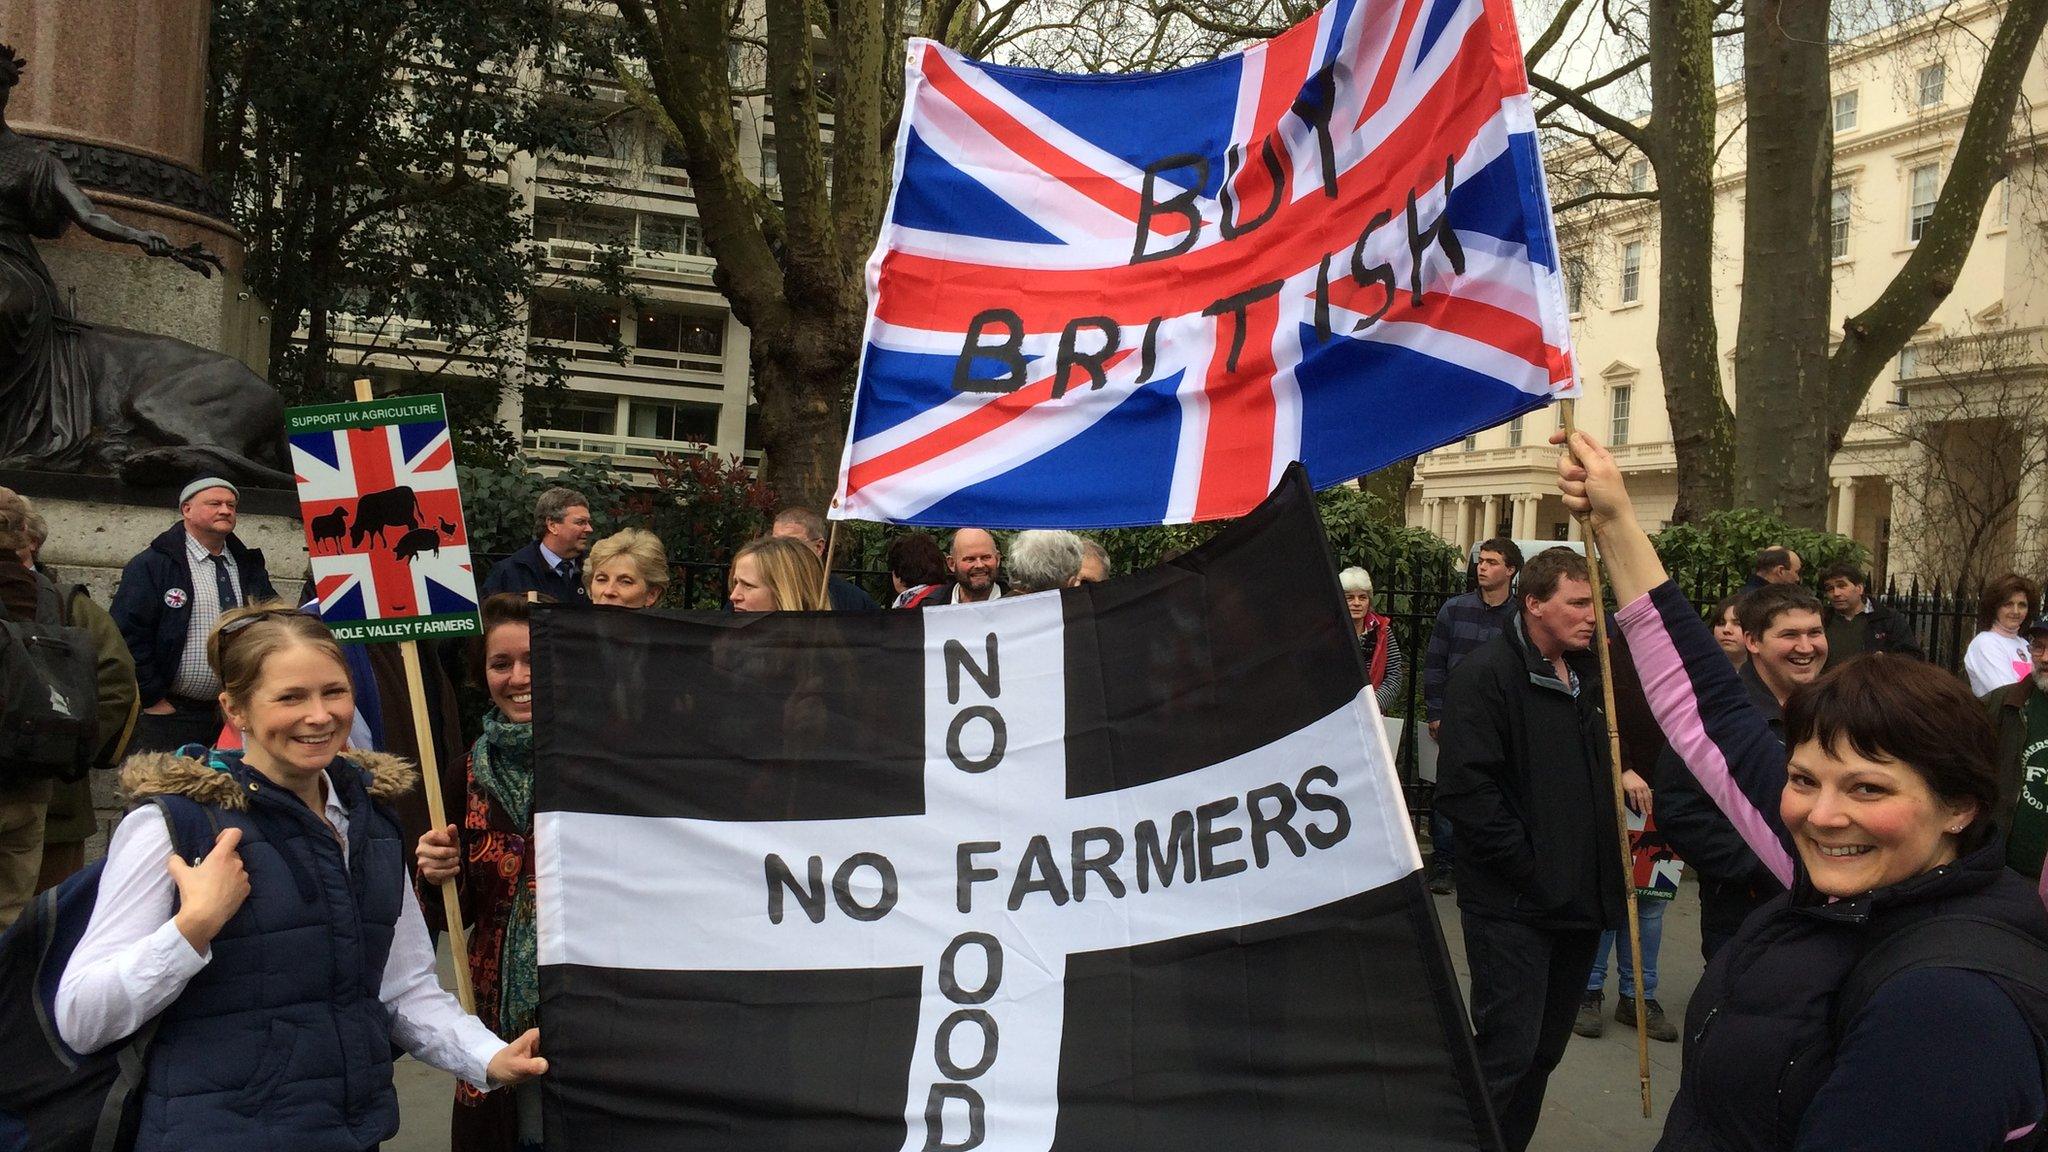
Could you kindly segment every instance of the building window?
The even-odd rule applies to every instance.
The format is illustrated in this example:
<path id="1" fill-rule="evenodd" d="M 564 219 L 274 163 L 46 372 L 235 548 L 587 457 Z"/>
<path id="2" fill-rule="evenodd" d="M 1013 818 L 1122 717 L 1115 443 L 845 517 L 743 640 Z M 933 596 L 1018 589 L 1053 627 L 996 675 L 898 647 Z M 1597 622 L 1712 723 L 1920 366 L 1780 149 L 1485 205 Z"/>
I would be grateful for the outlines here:
<path id="1" fill-rule="evenodd" d="M 710 444 L 716 441 L 719 409 L 714 405 L 636 400 L 630 402 L 629 434 L 635 438 Z"/>
<path id="2" fill-rule="evenodd" d="M 1626 445 L 1629 441 L 1632 400 L 1632 385 L 1617 385 L 1610 389 L 1610 423 L 1608 443 L 1613 446 Z"/>
<path id="3" fill-rule="evenodd" d="M 1474 452 L 1477 448 L 1477 437 L 1476 433 L 1465 437 L 1462 443 L 1461 451 L 1466 452 Z"/>
<path id="4" fill-rule="evenodd" d="M 1579 315 L 1583 310 L 1585 282 L 1587 270 L 1586 260 L 1581 256 L 1568 254 L 1563 263 L 1563 271 L 1565 283 L 1565 292 L 1569 314 Z"/>
<path id="5" fill-rule="evenodd" d="M 1833 132 L 1842 133 L 1854 130 L 1858 126 L 1859 96 L 1855 89 L 1833 95 L 1832 110 Z"/>
<path id="6" fill-rule="evenodd" d="M 580 307 L 566 300 L 542 297 L 533 301 L 530 308 L 529 333 L 534 340 L 609 346 L 618 338 L 619 318 L 615 311 L 590 307 Z"/>
<path id="7" fill-rule="evenodd" d="M 1939 165 L 1929 164 L 1912 168 L 1909 173 L 1910 210 L 1909 221 L 1909 242 L 1916 243 L 1922 238 L 1926 227 L 1932 216 L 1939 191 Z"/>
<path id="8" fill-rule="evenodd" d="M 1921 374 L 1920 348 L 1911 345 L 1902 348 L 1897 359 L 1897 371 L 1891 403 L 1901 408 L 1909 405 L 1909 397 L 1907 386 L 1908 382 Z"/>
<path id="9" fill-rule="evenodd" d="M 587 208 L 573 212 L 544 209 L 534 216 L 534 235 L 537 240 L 592 247 L 629 243 L 634 223 L 629 215 Z"/>
<path id="10" fill-rule="evenodd" d="M 1836 188 L 1831 192 L 1830 207 L 1830 248 L 1831 258 L 1837 260 L 1846 259 L 1848 254 L 1848 240 L 1851 204 L 1851 194 L 1849 188 Z"/>
<path id="11" fill-rule="evenodd" d="M 551 430 L 608 436 L 614 434 L 617 418 L 617 403 L 610 397 L 574 394 L 560 402 L 549 406 L 540 414 L 544 427 Z"/>
<path id="12" fill-rule="evenodd" d="M 1640 240 L 1627 242 L 1623 247 L 1622 259 L 1620 299 L 1624 305 L 1640 301 L 1641 271 L 1644 244 Z"/>
<path id="13" fill-rule="evenodd" d="M 1917 74 L 1916 89 L 1917 106 L 1925 108 L 1941 105 L 1945 98 L 1946 70 L 1944 62 L 1938 61 L 1920 69 Z"/>
<path id="14" fill-rule="evenodd" d="M 639 247 L 644 251 L 666 254 L 678 254 L 701 257 L 708 256 L 703 240 L 701 223 L 696 217 L 667 217 L 643 215 L 639 217 Z"/>
<path id="15" fill-rule="evenodd" d="M 724 324 L 722 317 L 657 308 L 642 309 L 638 317 L 634 359 L 636 363 L 652 363 L 678 366 L 682 360 L 718 360 L 722 354 Z"/>
<path id="16" fill-rule="evenodd" d="M 1643 192 L 1648 190 L 1650 186 L 1651 165 L 1647 158 L 1639 158 L 1631 162 L 1628 171 L 1629 188 L 1633 192 Z"/>
<path id="17" fill-rule="evenodd" d="M 1507 432 L 1508 448 L 1519 448 L 1523 446 L 1525 417 L 1518 415 L 1509 422 Z"/>

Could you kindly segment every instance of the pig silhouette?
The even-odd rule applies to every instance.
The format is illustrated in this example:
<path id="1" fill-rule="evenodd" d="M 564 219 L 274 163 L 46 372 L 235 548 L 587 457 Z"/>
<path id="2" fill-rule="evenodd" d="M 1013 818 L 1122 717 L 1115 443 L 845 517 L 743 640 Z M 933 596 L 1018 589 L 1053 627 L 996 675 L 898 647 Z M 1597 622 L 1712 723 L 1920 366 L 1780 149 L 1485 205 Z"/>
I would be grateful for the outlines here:
<path id="1" fill-rule="evenodd" d="M 394 548 L 394 555 L 399 560 L 409 563 L 422 552 L 430 551 L 438 557 L 440 544 L 439 534 L 431 527 L 410 530 L 400 538 Z"/>

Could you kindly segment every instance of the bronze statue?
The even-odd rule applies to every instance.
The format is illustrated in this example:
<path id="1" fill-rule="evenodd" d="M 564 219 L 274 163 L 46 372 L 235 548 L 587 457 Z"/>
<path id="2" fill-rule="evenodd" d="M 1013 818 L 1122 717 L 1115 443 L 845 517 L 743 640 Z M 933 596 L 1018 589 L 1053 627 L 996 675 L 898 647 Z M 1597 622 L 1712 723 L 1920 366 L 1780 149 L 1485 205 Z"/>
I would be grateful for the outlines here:
<path id="1" fill-rule="evenodd" d="M 117 474 L 133 485 L 178 484 L 197 474 L 216 474 L 257 486 L 291 488 L 293 479 L 285 469 L 282 401 L 270 385 L 238 360 L 173 338 L 83 322 L 72 317 L 33 241 L 54 238 L 73 224 L 99 239 L 132 245 L 210 277 L 221 261 L 197 245 L 178 249 L 161 233 L 130 228 L 98 210 L 76 184 L 62 162 L 7 126 L 6 105 L 27 63 L 0 44 L 0 467 Z"/>

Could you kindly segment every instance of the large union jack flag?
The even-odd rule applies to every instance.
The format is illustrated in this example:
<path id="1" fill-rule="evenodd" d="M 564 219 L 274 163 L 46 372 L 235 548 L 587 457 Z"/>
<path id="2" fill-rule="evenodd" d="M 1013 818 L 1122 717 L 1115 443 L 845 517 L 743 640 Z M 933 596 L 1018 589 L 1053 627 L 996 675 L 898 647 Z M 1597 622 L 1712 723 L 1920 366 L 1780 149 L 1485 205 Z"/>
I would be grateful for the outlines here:
<path id="1" fill-rule="evenodd" d="M 419 632 L 349 628 L 349 624 L 462 617 L 477 611 L 477 595 L 448 428 L 443 418 L 313 431 L 290 431 L 289 443 L 308 538 L 309 558 L 322 617 L 346 639 L 410 639 Z M 335 411 L 369 406 L 335 405 Z"/>
<path id="2" fill-rule="evenodd" d="M 1210 519 L 1249 511 L 1297 458 L 1318 487 L 1340 482 L 1576 392 L 1561 279 L 1511 0 L 1338 0 L 1287 33 L 1213 62 L 1166 74 L 1073 76 L 979 63 L 929 41 L 911 41 L 893 197 L 867 276 L 871 309 L 834 516 L 937 525 L 1106 527 Z"/>

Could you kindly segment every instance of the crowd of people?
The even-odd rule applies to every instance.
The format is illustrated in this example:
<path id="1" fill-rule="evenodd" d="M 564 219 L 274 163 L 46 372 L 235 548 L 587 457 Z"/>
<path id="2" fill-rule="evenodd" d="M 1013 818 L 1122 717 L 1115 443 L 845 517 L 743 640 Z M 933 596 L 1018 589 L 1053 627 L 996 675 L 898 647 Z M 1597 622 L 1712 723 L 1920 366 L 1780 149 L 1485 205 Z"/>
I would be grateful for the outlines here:
<path id="1" fill-rule="evenodd" d="M 1620 983 L 1612 1019 L 1634 1028 L 1638 988 L 1653 1039 L 1680 1039 L 1658 1000 L 1657 959 L 1669 889 L 1641 887 L 1645 866 L 1682 860 L 1697 882 L 1706 973 L 1686 1006 L 1684 1076 L 1660 1148 L 2021 1148 L 2041 1130 L 2048 1017 L 2048 916 L 2039 885 L 2048 844 L 2048 628 L 2036 584 L 2014 574 L 1988 586 L 1964 681 L 1925 663 L 1910 630 L 1868 594 L 1869 575 L 1852 565 L 1827 566 L 1810 592 L 1796 551 L 1763 549 L 1747 586 L 1700 618 L 1660 569 L 1609 456 L 1582 434 L 1560 464 L 1560 487 L 1605 556 L 1619 612 L 1600 610 L 1585 556 L 1560 547 L 1527 556 L 1507 538 L 1477 546 L 1473 590 L 1445 601 L 1419 672 L 1428 738 L 1439 746 L 1427 885 L 1456 899 L 1471 980 L 1471 1018 L 1483 1078 L 1508 1149 L 1527 1148 L 1571 1034 L 1600 1035 L 1611 955 Z M 132 809 L 113 830 L 91 920 L 58 987 L 54 1026 L 69 1046 L 89 1053 L 157 1022 L 136 1147 L 374 1148 L 398 1127 L 390 1061 L 398 1050 L 457 1076 L 451 1147 L 469 1152 L 538 1148 L 542 1140 L 534 882 L 532 613 L 536 601 L 648 609 L 667 595 L 673 569 L 659 536 L 631 527 L 597 540 L 588 500 L 566 487 L 540 494 L 531 542 L 493 567 L 482 583 L 481 636 L 426 668 L 423 717 L 386 651 L 336 645 L 312 602 L 279 600 L 263 555 L 235 536 L 239 491 L 225 479 L 201 478 L 180 492 L 179 519 L 126 566 L 110 613 L 39 566 L 48 528 L 25 498 L 0 488 L 0 605 L 10 619 L 58 622 L 89 637 L 96 661 L 98 738 L 88 766 L 120 769 Z M 907 610 L 1071 587 L 1111 574 L 1102 546 L 1072 532 L 960 529 L 946 541 L 907 531 L 888 543 L 889 608 Z M 88 783 L 79 778 L 0 783 L 0 929 L 38 892 L 79 870 L 95 822 Z M 880 610 L 866 590 L 826 573 L 827 526 L 813 511 L 792 507 L 731 557 L 725 605 L 731 612 Z M 1384 711 L 1403 699 L 1410 668 L 1365 569 L 1338 574 L 1363 669 Z M 415 893 L 452 881 L 467 930 L 476 1015 L 465 1013 L 433 977 L 440 905 Z M 204 856 L 176 856 L 164 796 L 202 805 L 218 834 Z M 453 819 L 431 828 L 414 785 L 421 733 L 435 745 Z M 1612 764 L 1595 641 L 1610 634 L 1620 764 Z M 466 674 L 490 704 L 465 746 L 454 680 Z M 1622 933 L 1627 885 L 1639 886 L 1640 972 Z M 1627 869 L 1618 852 L 1616 778 L 1640 858 Z"/>

